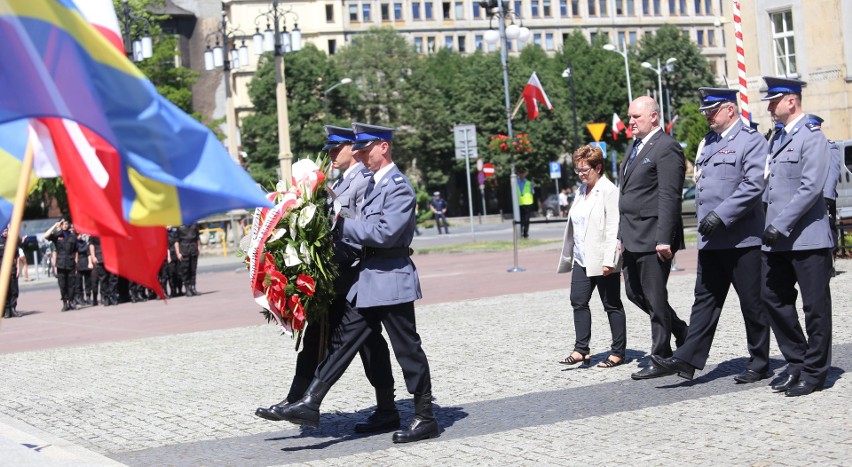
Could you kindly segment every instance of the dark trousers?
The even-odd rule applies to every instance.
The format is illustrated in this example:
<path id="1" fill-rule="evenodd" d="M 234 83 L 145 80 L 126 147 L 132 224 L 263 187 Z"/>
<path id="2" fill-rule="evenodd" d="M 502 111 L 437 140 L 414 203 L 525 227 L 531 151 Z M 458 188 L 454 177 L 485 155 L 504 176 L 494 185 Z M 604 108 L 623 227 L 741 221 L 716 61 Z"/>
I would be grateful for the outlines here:
<path id="1" fill-rule="evenodd" d="M 75 298 L 82 301 L 92 297 L 92 270 L 78 270 L 75 279 Z"/>
<path id="2" fill-rule="evenodd" d="M 93 274 L 97 277 L 94 278 L 93 294 L 96 299 L 98 295 L 98 289 L 100 289 L 100 295 L 102 302 L 107 303 L 107 299 L 115 298 L 117 301 L 117 287 L 118 277 L 105 269 L 103 262 L 99 262 L 95 266 Z"/>
<path id="3" fill-rule="evenodd" d="M 332 385 L 341 377 L 361 347 L 375 335 L 381 335 L 382 325 L 387 332 L 397 360 L 402 370 L 408 391 L 416 395 L 422 395 L 431 392 L 430 370 L 426 356 L 422 349 L 421 341 L 416 329 L 413 301 L 396 305 L 358 309 L 349 306 L 345 311 L 341 323 L 338 327 L 339 335 L 333 338 L 333 348 L 331 354 L 320 364 L 315 375 L 320 380 Z M 373 367 L 372 376 L 382 375 L 384 369 Z M 374 363 L 381 359 L 372 354 L 367 357 Z M 390 374 L 389 364 L 386 371 Z"/>
<path id="4" fill-rule="evenodd" d="M 445 233 L 449 233 L 448 227 L 448 223 L 445 214 L 439 212 L 433 213 L 433 217 L 436 223 L 436 227 L 439 234 L 441 233 L 441 228 L 443 227 Z"/>
<path id="5" fill-rule="evenodd" d="M 170 291 L 171 296 L 176 296 L 181 293 L 183 285 L 180 275 L 180 262 L 175 259 L 168 263 L 168 271 L 169 281 L 171 292 Z"/>
<path id="6" fill-rule="evenodd" d="M 531 216 L 532 205 L 520 205 L 519 207 L 520 213 L 521 233 L 524 238 L 527 238 L 529 235 L 530 215 Z"/>
<path id="7" fill-rule="evenodd" d="M 687 333 L 687 324 L 679 318 L 668 302 L 667 282 L 671 267 L 671 260 L 660 261 L 655 252 L 646 252 L 638 253 L 625 250 L 623 255 L 625 292 L 629 300 L 650 316 L 652 341 L 651 353 L 665 358 L 671 357 L 673 353 L 670 342 L 673 333 L 679 341 L 685 340 Z"/>
<path id="8" fill-rule="evenodd" d="M 829 283 L 832 264 L 831 250 L 827 248 L 814 250 L 763 253 L 763 280 L 761 290 L 761 297 L 770 319 L 770 324 L 782 353 L 788 363 L 787 372 L 791 375 L 800 375 L 800 379 L 812 384 L 823 385 L 831 363 L 832 322 L 830 287 Z M 794 286 L 797 282 L 801 291 L 807 339 L 802 330 L 796 308 L 797 291 Z"/>
<path id="9" fill-rule="evenodd" d="M 294 402 L 302 397 L 314 376 L 320 363 L 320 351 L 328 358 L 335 350 L 342 347 L 347 337 L 340 325 L 344 315 L 348 312 L 353 312 L 345 297 L 338 295 L 329 310 L 328 330 L 330 331 L 329 338 L 324 344 L 322 340 L 322 329 L 319 324 L 307 327 L 303 336 L 303 348 L 297 358 L 295 374 L 287 397 L 287 401 Z M 375 335 L 371 333 L 362 346 L 357 350 L 361 357 L 366 376 L 373 387 L 377 389 L 393 389 L 394 385 L 390 360 L 390 353 L 387 343 L 381 333 Z M 325 349 L 320 349 L 323 344 L 327 345 Z"/>
<path id="10" fill-rule="evenodd" d="M 17 269 L 13 268 L 11 272 L 10 277 L 9 285 L 7 293 L 6 301 L 4 305 L 4 313 L 9 309 L 16 309 L 19 292 L 19 286 L 17 274 Z"/>
<path id="11" fill-rule="evenodd" d="M 689 330 L 686 342 L 674 352 L 674 356 L 699 369 L 703 369 L 707 361 L 723 306 L 732 283 L 738 295 L 746 330 L 747 345 L 750 357 L 747 368 L 759 373 L 769 372 L 769 355 L 770 333 L 768 317 L 758 294 L 761 278 L 761 252 L 759 247 L 748 248 L 713 250 L 700 250 L 698 254 L 697 276 L 694 291 L 695 299 L 691 312 Z"/>
<path id="12" fill-rule="evenodd" d="M 61 298 L 64 301 L 69 301 L 74 298 L 75 276 L 75 271 L 72 269 L 60 269 L 58 268 L 56 272 Z"/>
<path id="13" fill-rule="evenodd" d="M 188 255 L 181 257 L 183 258 L 180 263 L 180 272 L 181 280 L 186 287 L 195 287 L 195 283 L 197 266 L 198 256 L 196 255 Z"/>
<path id="14" fill-rule="evenodd" d="M 596 287 L 608 318 L 612 335 L 611 354 L 621 358 L 625 358 L 626 340 L 626 318 L 620 296 L 621 285 L 620 274 L 614 273 L 607 276 L 595 276 L 589 277 L 585 268 L 573 263 L 570 298 L 573 311 L 576 338 L 574 350 L 582 355 L 586 355 L 590 353 L 589 343 L 591 335 L 591 314 L 589 303 L 593 292 Z"/>

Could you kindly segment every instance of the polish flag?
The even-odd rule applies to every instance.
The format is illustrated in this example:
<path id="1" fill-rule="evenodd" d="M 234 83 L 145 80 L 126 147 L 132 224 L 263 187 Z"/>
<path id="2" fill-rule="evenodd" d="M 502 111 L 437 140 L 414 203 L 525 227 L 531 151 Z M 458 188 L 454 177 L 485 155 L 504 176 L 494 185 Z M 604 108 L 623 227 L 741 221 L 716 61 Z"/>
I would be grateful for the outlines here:
<path id="1" fill-rule="evenodd" d="M 679 115 L 676 114 L 674 117 L 665 128 L 665 132 L 670 135 L 672 131 L 673 127 L 678 119 Z"/>
<path id="2" fill-rule="evenodd" d="M 626 130 L 626 135 L 628 139 L 632 137 L 632 132 L 631 128 L 623 123 L 618 115 L 614 112 L 613 117 L 612 126 L 613 140 L 617 140 L 620 132 Z"/>
<path id="3" fill-rule="evenodd" d="M 533 120 L 539 116 L 538 103 L 541 102 L 550 110 L 554 109 L 548 98 L 535 72 L 533 72 L 529 80 L 522 93 L 528 115 L 529 120 Z"/>

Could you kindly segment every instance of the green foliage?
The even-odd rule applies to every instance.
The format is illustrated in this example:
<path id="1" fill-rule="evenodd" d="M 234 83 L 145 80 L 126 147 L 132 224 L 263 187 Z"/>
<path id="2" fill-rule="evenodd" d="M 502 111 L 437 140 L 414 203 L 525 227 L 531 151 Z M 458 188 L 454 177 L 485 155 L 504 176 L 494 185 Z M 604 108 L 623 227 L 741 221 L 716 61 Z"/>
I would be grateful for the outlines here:
<path id="1" fill-rule="evenodd" d="M 675 126 L 675 136 L 678 141 L 688 144 L 684 150 L 685 157 L 693 163 L 696 158 L 699 143 L 709 130 L 707 120 L 698 109 L 698 105 L 693 103 L 682 106 L 679 110 L 679 119 Z"/>

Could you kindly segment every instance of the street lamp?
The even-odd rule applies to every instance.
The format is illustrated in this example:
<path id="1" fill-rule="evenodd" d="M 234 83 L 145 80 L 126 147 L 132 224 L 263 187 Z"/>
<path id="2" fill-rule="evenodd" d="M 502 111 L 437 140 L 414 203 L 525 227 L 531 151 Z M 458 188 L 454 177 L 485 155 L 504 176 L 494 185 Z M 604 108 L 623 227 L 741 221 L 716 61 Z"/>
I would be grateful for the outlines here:
<path id="1" fill-rule="evenodd" d="M 231 85 L 231 69 L 247 66 L 249 61 L 248 50 L 244 40 L 239 48 L 236 47 L 236 41 L 237 33 L 243 33 L 238 29 L 229 28 L 225 11 L 223 11 L 221 21 L 216 30 L 208 34 L 206 38 L 208 41 L 204 57 L 205 70 L 209 71 L 219 68 L 223 69 L 226 98 L 226 120 L 228 143 L 228 151 L 234 160 L 239 164 L 240 160 L 238 152 L 237 141 L 236 117 Z M 210 36 L 215 36 L 215 46 L 211 49 L 209 40 Z M 229 50 L 229 39 L 231 39 L 231 49 Z"/>
<path id="2" fill-rule="evenodd" d="M 279 11 L 279 0 L 273 0 L 270 10 L 259 15 L 255 20 L 256 32 L 253 36 L 253 47 L 256 55 L 273 51 L 275 60 L 276 96 L 278 124 L 280 179 L 287 180 L 291 179 L 292 156 L 290 145 L 289 125 L 283 55 L 288 52 L 301 50 L 301 31 L 298 27 L 298 16 L 291 8 Z M 286 18 L 287 14 L 295 16 L 293 31 L 288 31 L 286 25 Z M 261 34 L 258 23 L 261 18 L 266 19 L 266 30 Z"/>
<path id="3" fill-rule="evenodd" d="M 632 92 L 630 76 L 629 69 L 628 57 L 626 44 L 622 38 L 622 43 L 621 45 L 623 50 L 620 50 L 615 46 L 611 44 L 607 44 L 602 47 L 606 50 L 611 51 L 623 56 L 625 68 L 627 85 L 628 97 L 628 108 L 630 103 L 632 103 Z"/>
<path id="4" fill-rule="evenodd" d="M 326 125 L 330 124 L 329 123 L 329 117 L 328 102 L 327 95 L 332 91 L 338 87 L 342 85 L 348 84 L 352 82 L 351 78 L 346 77 L 334 85 L 327 89 L 323 91 L 323 104 L 325 120 Z"/>
<path id="5" fill-rule="evenodd" d="M 662 85 L 662 74 L 664 70 L 661 65 L 659 58 L 657 60 L 657 67 L 655 68 L 648 62 L 642 62 L 641 65 L 644 68 L 650 69 L 656 73 L 658 77 L 658 88 L 659 98 L 660 114 L 659 112 L 662 127 L 665 127 L 665 123 L 664 118 L 665 114 L 663 102 Z M 666 60 L 665 65 L 668 66 L 674 63 L 677 59 L 672 57 Z"/>
<path id="6" fill-rule="evenodd" d="M 561 77 L 570 79 L 570 88 L 572 108 L 573 117 L 574 137 L 574 141 L 573 141 L 575 148 L 579 147 L 578 126 L 577 114 L 575 97 L 574 84 L 574 79 L 572 69 L 572 65 L 569 61 L 567 68 L 563 72 Z"/>
<path id="7" fill-rule="evenodd" d="M 152 40 L 150 36 L 151 25 L 148 19 L 142 16 L 136 15 L 132 10 L 127 0 L 123 0 L 122 5 L 121 14 L 119 20 L 123 34 L 123 43 L 126 56 L 136 62 L 152 57 L 153 53 Z M 140 30 L 144 32 L 140 36 Z M 132 34 L 135 29 L 136 35 Z"/>
<path id="8" fill-rule="evenodd" d="M 484 34 L 484 39 L 488 44 L 493 45 L 500 41 L 501 66 L 503 75 L 505 106 L 507 125 L 507 135 L 510 141 L 513 137 L 511 117 L 511 106 L 509 90 L 508 63 L 508 44 L 510 40 L 517 40 L 523 43 L 530 38 L 530 32 L 528 28 L 513 23 L 516 19 L 520 24 L 522 19 L 519 14 L 505 7 L 503 0 L 490 0 L 479 4 L 485 7 L 490 19 L 498 17 L 498 29 L 496 33 L 491 29 Z M 516 272 L 525 270 L 518 266 L 518 230 L 520 226 L 520 215 L 517 188 L 517 177 L 514 156 L 510 151 L 510 167 L 511 171 L 510 182 L 514 224 L 513 233 L 514 266 L 507 271 Z M 506 21 L 507 16 L 512 23 L 507 27 Z M 492 8 L 497 7 L 497 12 Z"/>

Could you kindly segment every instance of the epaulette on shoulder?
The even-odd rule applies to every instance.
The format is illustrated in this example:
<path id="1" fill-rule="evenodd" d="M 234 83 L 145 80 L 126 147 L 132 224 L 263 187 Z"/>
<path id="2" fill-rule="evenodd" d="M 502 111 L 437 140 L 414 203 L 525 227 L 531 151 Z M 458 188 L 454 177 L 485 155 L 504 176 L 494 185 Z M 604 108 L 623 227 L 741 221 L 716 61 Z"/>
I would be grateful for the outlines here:
<path id="1" fill-rule="evenodd" d="M 813 123 L 808 123 L 805 125 L 811 132 L 821 131 L 821 126 Z"/>
<path id="2" fill-rule="evenodd" d="M 361 171 L 362 176 L 367 177 L 369 177 L 373 175 L 373 172 L 366 168 L 363 168 Z"/>
<path id="3" fill-rule="evenodd" d="M 392 180 L 398 185 L 406 182 L 406 180 L 404 176 L 400 174 L 396 174 L 398 175 L 393 176 Z"/>
<path id="4" fill-rule="evenodd" d="M 742 127 L 742 131 L 744 131 L 750 134 L 752 134 L 757 133 L 757 129 L 754 128 L 749 125 L 745 125 Z"/>

